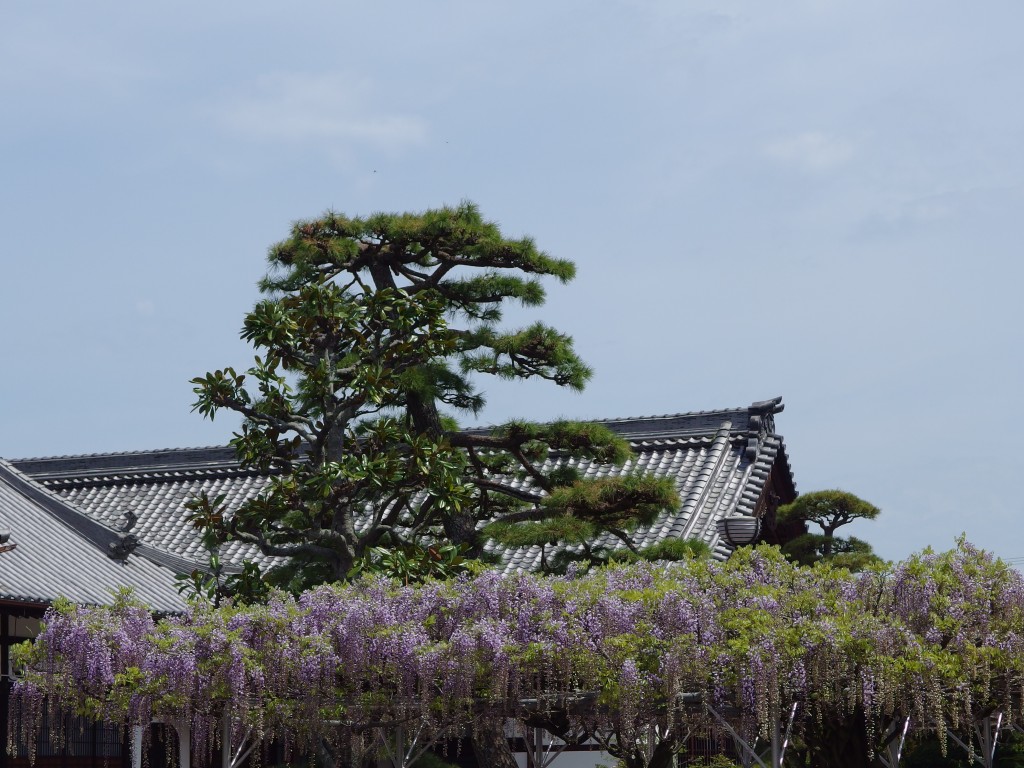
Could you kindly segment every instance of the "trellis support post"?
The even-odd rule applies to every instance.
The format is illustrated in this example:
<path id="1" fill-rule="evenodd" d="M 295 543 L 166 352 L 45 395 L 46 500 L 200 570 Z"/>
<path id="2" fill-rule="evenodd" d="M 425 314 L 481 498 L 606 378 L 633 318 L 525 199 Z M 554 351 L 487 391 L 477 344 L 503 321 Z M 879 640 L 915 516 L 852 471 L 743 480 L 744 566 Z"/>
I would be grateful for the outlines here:
<path id="1" fill-rule="evenodd" d="M 890 737 L 884 748 L 885 753 L 877 756 L 879 760 L 887 768 L 898 768 L 902 756 L 902 752 L 908 732 L 910 723 L 910 717 L 906 717 L 903 721 L 902 728 L 900 728 L 899 721 L 894 719 L 887 731 L 887 736 Z M 899 730 L 898 740 L 895 735 L 898 729 Z"/>
<path id="2" fill-rule="evenodd" d="M 230 708 L 225 707 L 222 717 L 221 728 L 221 762 L 222 768 L 231 768 L 232 764 L 232 752 L 231 737 L 232 733 Z"/>
<path id="3" fill-rule="evenodd" d="M 741 760 L 745 768 L 750 768 L 752 762 L 757 764 L 761 768 L 769 768 L 761 759 L 751 745 L 746 742 L 739 734 L 712 706 L 708 705 L 707 710 L 719 723 L 732 738 L 734 742 L 741 754 Z"/>
<path id="4" fill-rule="evenodd" d="M 131 756 L 132 768 L 141 768 L 142 762 L 143 726 L 132 726 Z"/>
<path id="5" fill-rule="evenodd" d="M 174 722 L 175 731 L 177 731 L 179 752 L 178 768 L 191 768 L 191 731 L 190 726 L 187 721 L 178 720 Z"/>
<path id="6" fill-rule="evenodd" d="M 975 724 L 974 729 L 981 751 L 980 755 L 954 733 L 949 730 L 948 737 L 970 754 L 974 754 L 974 761 L 983 768 L 993 768 L 995 751 L 998 745 L 998 739 L 1003 726 L 1003 712 L 998 712 L 983 718 L 980 724 Z"/>

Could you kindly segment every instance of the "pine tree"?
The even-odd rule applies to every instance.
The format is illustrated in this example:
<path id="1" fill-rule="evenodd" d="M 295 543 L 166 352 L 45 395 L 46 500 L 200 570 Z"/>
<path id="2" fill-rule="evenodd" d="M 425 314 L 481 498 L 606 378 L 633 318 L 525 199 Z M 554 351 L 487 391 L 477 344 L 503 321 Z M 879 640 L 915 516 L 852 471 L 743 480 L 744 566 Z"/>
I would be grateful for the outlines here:
<path id="1" fill-rule="evenodd" d="M 816 525 L 822 531 L 804 533 L 785 543 L 782 548 L 787 557 L 801 564 L 808 565 L 823 559 L 852 570 L 860 570 L 880 560 L 873 552 L 870 544 L 854 536 L 844 537 L 836 535 L 839 529 L 858 520 L 874 520 L 880 513 L 879 508 L 849 492 L 834 489 L 813 492 L 802 495 L 789 504 L 780 506 L 777 512 L 777 519 L 780 524 L 801 523 L 806 527 L 808 523 Z"/>
<path id="2" fill-rule="evenodd" d="M 536 308 L 545 300 L 541 277 L 570 282 L 576 270 L 571 262 L 546 255 L 529 239 L 508 239 L 470 203 L 414 214 L 381 214 L 356 219 L 333 213 L 294 225 L 289 238 L 269 249 L 270 271 L 259 286 L 263 297 L 246 317 L 241 335 L 257 349 L 255 364 L 242 374 L 229 367 L 194 379 L 197 410 L 211 419 L 224 408 L 245 417 L 232 442 L 242 465 L 270 475 L 265 492 L 226 515 L 215 499 L 201 498 L 192 503 L 195 522 L 221 539 L 238 538 L 288 562 L 276 572 L 276 581 L 294 589 L 343 578 L 380 551 L 401 552 L 405 564 L 440 562 L 439 546 L 478 558 L 488 537 L 512 546 L 539 544 L 579 545 L 572 557 L 599 562 L 612 554 L 588 545 L 599 533 L 608 532 L 637 558 L 629 532 L 678 500 L 670 482 L 640 475 L 589 481 L 547 459 L 554 454 L 622 464 L 629 456 L 628 444 L 600 425 L 563 421 L 547 425 L 516 420 L 492 430 L 460 430 L 457 417 L 481 412 L 485 400 L 477 385 L 482 376 L 542 380 L 580 391 L 591 376 L 568 336 L 540 322 L 512 331 L 499 326 L 508 301 Z"/>

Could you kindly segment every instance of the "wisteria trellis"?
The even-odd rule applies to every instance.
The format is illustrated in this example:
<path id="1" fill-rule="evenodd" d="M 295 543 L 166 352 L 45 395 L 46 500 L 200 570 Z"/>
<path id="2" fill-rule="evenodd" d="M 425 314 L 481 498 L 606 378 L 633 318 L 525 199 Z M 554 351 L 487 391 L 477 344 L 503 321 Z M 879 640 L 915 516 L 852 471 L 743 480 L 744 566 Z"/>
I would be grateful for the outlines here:
<path id="1" fill-rule="evenodd" d="M 801 723 L 862 709 L 870 751 L 876 748 L 893 719 L 910 717 L 919 729 L 956 730 L 995 710 L 1018 722 L 1024 682 L 1024 582 L 1018 572 L 962 542 L 951 553 L 923 553 L 888 568 L 857 575 L 827 567 L 795 567 L 772 549 L 742 550 L 726 563 L 637 564 L 556 578 L 493 573 L 412 587 L 376 580 L 317 588 L 294 598 L 280 593 L 258 608 L 196 604 L 185 614 L 156 621 L 127 594 L 109 609 L 54 605 L 36 642 L 19 653 L 26 674 L 14 687 L 10 744 L 39 728 L 47 699 L 50 711 L 69 710 L 128 726 L 163 718 L 190 723 L 196 764 L 208 763 L 216 751 L 220 723 L 227 711 L 237 731 L 280 740 L 291 751 L 309 750 L 322 743 L 350 756 L 378 749 L 398 727 L 415 730 L 425 741 L 464 733 L 482 719 L 554 721 L 602 739 L 627 757 L 655 732 L 677 740 L 691 728 L 712 726 L 707 707 L 732 713 L 732 726 L 749 738 L 766 734 L 797 701 Z"/>

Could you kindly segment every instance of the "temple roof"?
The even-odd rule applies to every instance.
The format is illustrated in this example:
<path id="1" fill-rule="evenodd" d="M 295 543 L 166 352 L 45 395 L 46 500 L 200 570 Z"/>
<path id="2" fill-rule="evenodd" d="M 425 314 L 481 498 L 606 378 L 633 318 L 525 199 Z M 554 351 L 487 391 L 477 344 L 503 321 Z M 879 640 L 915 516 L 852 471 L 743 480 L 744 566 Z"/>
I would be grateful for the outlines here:
<path id="1" fill-rule="evenodd" d="M 622 468 L 552 455 L 547 465 L 571 463 L 586 477 L 617 475 L 638 470 L 673 479 L 682 501 L 680 508 L 665 510 L 651 526 L 636 530 L 633 539 L 640 548 L 671 537 L 700 539 L 709 545 L 717 557 L 726 557 L 729 545 L 719 539 L 715 523 L 726 514 L 761 514 L 772 473 L 781 480 L 787 498 L 796 493 L 782 438 L 775 433 L 774 415 L 782 410 L 781 397 L 744 407 L 649 417 L 598 421 L 628 440 L 635 454 Z M 230 446 L 23 459 L 11 462 L 19 471 L 78 513 L 113 532 L 134 518 L 132 533 L 140 539 L 142 556 L 180 570 L 188 570 L 207 559 L 197 532 L 188 522 L 184 504 L 202 491 L 213 497 L 224 493 L 228 511 L 261 492 L 268 478 L 240 467 Z M 221 547 L 221 560 L 230 568 L 238 568 L 246 557 L 265 564 L 273 562 L 248 545 L 232 541 Z M 540 557 L 539 549 L 506 552 L 503 561 L 507 569 L 534 568 Z"/>

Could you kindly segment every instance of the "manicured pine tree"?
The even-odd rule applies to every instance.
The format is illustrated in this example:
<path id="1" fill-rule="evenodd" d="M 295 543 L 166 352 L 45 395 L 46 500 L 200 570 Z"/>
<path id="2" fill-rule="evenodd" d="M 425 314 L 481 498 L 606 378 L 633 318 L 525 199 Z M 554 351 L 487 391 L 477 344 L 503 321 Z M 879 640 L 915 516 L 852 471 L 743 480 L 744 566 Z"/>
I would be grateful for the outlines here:
<path id="1" fill-rule="evenodd" d="M 836 535 L 840 528 L 858 520 L 873 520 L 881 513 L 879 508 L 849 492 L 834 489 L 811 492 L 800 496 L 789 504 L 780 506 L 777 512 L 777 521 L 783 525 L 802 524 L 805 531 L 808 523 L 817 526 L 820 532 L 806 532 L 784 543 L 782 549 L 787 556 L 796 562 L 806 565 L 822 560 L 854 570 L 860 570 L 870 564 L 879 562 L 870 544 L 854 536 L 845 537 Z"/>
<path id="2" fill-rule="evenodd" d="M 442 561 L 437 546 L 448 543 L 475 557 L 481 555 L 485 535 L 514 546 L 557 543 L 583 546 L 577 557 L 600 561 L 609 554 L 588 547 L 605 530 L 638 556 L 628 533 L 678 500 L 670 482 L 642 475 L 587 481 L 572 469 L 544 464 L 552 454 L 621 465 L 629 456 L 628 444 L 603 426 L 565 421 L 549 424 L 514 421 L 489 431 L 460 429 L 456 417 L 479 413 L 485 401 L 477 386 L 482 374 L 508 379 L 541 379 L 579 391 L 592 375 L 566 335 L 540 322 L 512 331 L 499 326 L 507 302 L 539 307 L 546 297 L 539 278 L 573 279 L 574 264 L 542 253 L 530 239 L 508 239 L 470 203 L 416 214 L 382 214 L 356 219 L 333 213 L 295 224 L 289 238 L 269 249 L 270 272 L 259 286 L 264 297 L 245 318 L 242 337 L 257 348 L 256 363 L 243 374 L 228 367 L 195 379 L 196 409 L 210 418 L 225 408 L 245 417 L 232 442 L 243 465 L 270 474 L 268 489 L 227 516 L 208 498 L 193 504 L 196 522 L 224 537 L 249 541 L 266 554 L 290 558 L 279 574 L 292 589 L 344 578 L 377 547 L 403 551 L 430 563 Z"/>

